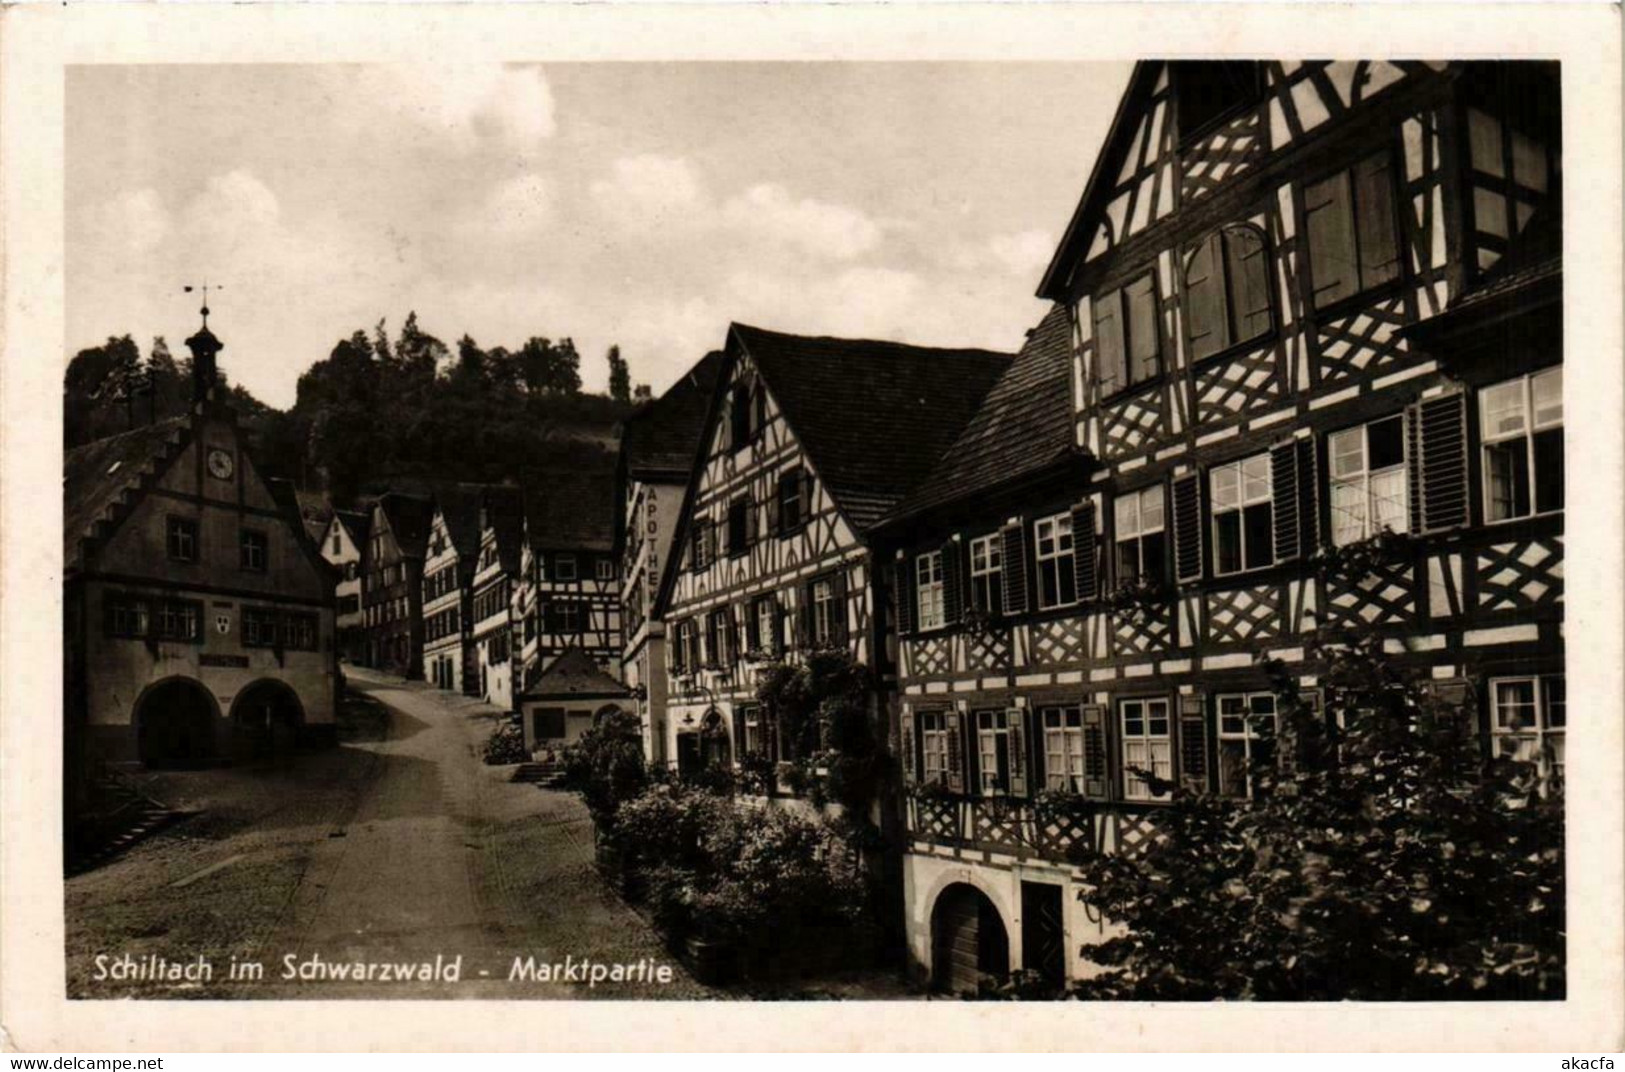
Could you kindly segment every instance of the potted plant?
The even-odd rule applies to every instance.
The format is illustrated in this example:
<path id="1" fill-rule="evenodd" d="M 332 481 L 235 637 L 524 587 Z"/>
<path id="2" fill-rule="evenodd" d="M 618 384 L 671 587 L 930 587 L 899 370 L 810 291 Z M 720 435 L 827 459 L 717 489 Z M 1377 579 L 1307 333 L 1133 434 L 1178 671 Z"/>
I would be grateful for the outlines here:
<path id="1" fill-rule="evenodd" d="M 1157 618 L 1165 611 L 1171 594 L 1167 587 L 1159 580 L 1140 573 L 1121 582 L 1101 600 L 1116 616 L 1143 622 Z"/>

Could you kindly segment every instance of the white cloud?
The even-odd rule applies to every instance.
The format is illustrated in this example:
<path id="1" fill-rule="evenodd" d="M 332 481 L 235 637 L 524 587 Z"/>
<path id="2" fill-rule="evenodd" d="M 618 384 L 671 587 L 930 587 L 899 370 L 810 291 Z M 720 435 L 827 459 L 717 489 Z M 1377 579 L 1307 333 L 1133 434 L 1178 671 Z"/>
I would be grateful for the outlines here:
<path id="1" fill-rule="evenodd" d="M 776 183 L 763 183 L 752 186 L 728 201 L 722 208 L 722 218 L 726 225 L 748 233 L 793 245 L 811 253 L 847 260 L 872 251 L 882 238 L 881 228 L 865 214 L 849 207 L 807 198 L 796 200 L 785 187 Z"/>
<path id="2" fill-rule="evenodd" d="M 88 213 L 83 225 L 84 232 L 98 244 L 109 250 L 129 251 L 134 254 L 145 254 L 160 244 L 169 232 L 170 224 L 169 214 L 157 192 L 150 187 L 125 193 L 93 207 Z"/>
<path id="3" fill-rule="evenodd" d="M 537 66 L 384 64 L 362 67 L 356 81 L 356 91 L 364 100 L 417 125 L 446 143 L 467 151 L 485 140 L 499 140 L 522 151 L 552 136 L 556 129 L 554 100 L 544 72 Z"/>
<path id="4" fill-rule="evenodd" d="M 995 260 L 1013 274 L 1038 274 L 1048 265 L 1055 247 L 1054 241 L 1048 233 L 1042 230 L 1028 230 L 1013 234 L 997 235 L 989 241 L 988 246 Z"/>
<path id="5" fill-rule="evenodd" d="M 550 184 L 539 174 L 527 172 L 500 182 L 464 220 L 465 229 L 489 232 L 497 236 L 528 236 L 539 232 L 552 219 L 553 199 Z"/>
<path id="6" fill-rule="evenodd" d="M 605 216 L 623 229 L 641 231 L 703 225 L 710 212 L 708 198 L 699 175 L 686 159 L 651 154 L 620 158 L 614 163 L 610 177 L 592 182 L 590 189 L 591 196 Z"/>

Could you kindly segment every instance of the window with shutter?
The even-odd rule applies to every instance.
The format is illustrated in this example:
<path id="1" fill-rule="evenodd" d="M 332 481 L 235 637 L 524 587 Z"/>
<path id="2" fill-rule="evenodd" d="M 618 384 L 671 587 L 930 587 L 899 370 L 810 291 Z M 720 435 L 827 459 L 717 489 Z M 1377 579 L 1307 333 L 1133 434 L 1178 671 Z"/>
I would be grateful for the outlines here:
<path id="1" fill-rule="evenodd" d="M 1162 697 L 1120 699 L 1118 726 L 1125 799 L 1151 801 L 1167 800 L 1167 791 L 1158 792 L 1153 789 L 1150 778 L 1165 782 L 1173 780 L 1172 734 L 1169 701 Z"/>
<path id="2" fill-rule="evenodd" d="M 916 754 L 915 717 L 913 711 L 906 708 L 900 713 L 899 758 L 905 784 L 911 785 L 921 780 L 920 757 Z"/>
<path id="3" fill-rule="evenodd" d="M 1122 296 L 1120 291 L 1114 290 L 1096 298 L 1092 303 L 1094 320 L 1095 362 L 1095 375 L 1103 394 L 1109 395 L 1127 386 L 1126 340 L 1122 312 Z"/>
<path id="4" fill-rule="evenodd" d="M 1181 694 L 1179 700 L 1180 710 L 1179 735 L 1180 775 L 1185 788 L 1197 792 L 1206 792 L 1209 788 L 1209 779 L 1205 698 L 1201 693 Z"/>
<path id="5" fill-rule="evenodd" d="M 1272 307 L 1271 267 L 1268 247 L 1263 233 L 1255 227 L 1248 225 L 1228 228 L 1224 233 L 1225 259 L 1229 288 L 1232 339 L 1239 343 L 1259 338 L 1269 332 L 1273 324 Z"/>
<path id="6" fill-rule="evenodd" d="M 1010 615 L 1026 613 L 1027 605 L 1027 567 L 1024 543 L 1024 525 L 1018 521 L 1000 528 L 1002 548 L 1004 589 L 1003 594 L 1003 612 Z"/>
<path id="7" fill-rule="evenodd" d="M 1110 798 L 1110 753 L 1107 734 L 1107 722 L 1104 709 L 1096 705 L 1087 705 L 1082 708 L 1082 731 L 1083 771 L 1081 791 L 1086 798 L 1092 800 L 1106 800 Z"/>
<path id="8" fill-rule="evenodd" d="M 1254 774 L 1259 767 L 1273 762 L 1277 755 L 1278 720 L 1275 695 L 1269 692 L 1221 694 L 1216 698 L 1217 712 L 1219 768 L 1219 791 L 1227 796 L 1251 797 L 1257 789 Z"/>
<path id="9" fill-rule="evenodd" d="M 942 579 L 942 602 L 944 625 L 953 626 L 961 622 L 963 607 L 961 569 L 958 543 L 951 539 L 943 544 L 940 553 L 940 563 Z"/>
<path id="10" fill-rule="evenodd" d="M 1398 415 L 1335 432 L 1328 437 L 1328 494 L 1331 542 L 1340 546 L 1386 530 L 1403 534 L 1411 528 L 1409 468 L 1406 463 L 1406 437 L 1403 416 Z"/>
<path id="11" fill-rule="evenodd" d="M 912 751 L 905 751 L 905 756 L 912 756 L 918 771 L 920 780 L 928 784 L 936 783 L 946 785 L 949 763 L 948 735 L 944 711 L 920 711 L 915 717 L 915 728 L 918 742 Z"/>
<path id="12" fill-rule="evenodd" d="M 1267 567 L 1273 564 L 1275 543 L 1271 462 L 1266 452 L 1209 469 L 1212 538 L 1214 543 L 1214 574 L 1220 576 Z"/>
<path id="13" fill-rule="evenodd" d="M 1038 709 L 1039 724 L 1036 731 L 1042 734 L 1039 744 L 1043 763 L 1043 784 L 1047 789 L 1082 793 L 1084 777 L 1084 747 L 1081 710 L 1078 706 L 1051 706 Z"/>
<path id="14" fill-rule="evenodd" d="M 1201 506 L 1200 474 L 1192 473 L 1174 479 L 1172 486 L 1176 579 L 1182 582 L 1199 580 L 1203 573 L 1203 522 Z"/>
<path id="15" fill-rule="evenodd" d="M 945 623 L 943 562 L 944 554 L 941 550 L 924 553 L 915 557 L 915 586 L 918 614 L 918 626 L 923 631 L 941 628 Z"/>
<path id="16" fill-rule="evenodd" d="M 1186 307 L 1192 360 L 1196 361 L 1224 350 L 1230 343 L 1229 325 L 1226 313 L 1222 271 L 1222 241 L 1219 233 L 1214 233 L 1199 243 L 1188 257 L 1185 274 Z"/>
<path id="17" fill-rule="evenodd" d="M 830 641 L 835 644 L 845 644 L 849 641 L 848 600 L 848 580 L 845 568 L 838 568 L 832 575 L 830 581 L 831 604 L 830 609 Z"/>
<path id="18" fill-rule="evenodd" d="M 998 533 L 971 539 L 970 548 L 971 601 L 973 606 L 991 615 L 1003 614 L 1003 590 L 1002 544 Z"/>
<path id="19" fill-rule="evenodd" d="M 949 790 L 955 793 L 963 793 L 965 788 L 965 765 L 963 733 L 960 713 L 956 711 L 946 711 L 943 716 L 946 751 L 946 783 Z"/>
<path id="20" fill-rule="evenodd" d="M 1136 491 L 1121 494 L 1114 500 L 1114 579 L 1116 584 L 1122 585 L 1140 578 L 1159 585 L 1166 577 L 1165 517 L 1163 487 L 1159 484 Z"/>
<path id="21" fill-rule="evenodd" d="M 1009 792 L 1014 797 L 1025 798 L 1029 791 L 1029 778 L 1027 750 L 1027 735 L 1025 731 L 1026 710 L 1022 708 L 1010 708 L 1005 713 L 1007 731 L 1009 782 Z"/>
<path id="22" fill-rule="evenodd" d="M 1074 506 L 1071 513 L 1073 544 L 1074 567 L 1078 599 L 1085 601 L 1096 599 L 1099 595 L 1098 556 L 1098 543 L 1096 531 L 1096 508 L 1092 499 L 1085 499 Z"/>
<path id="23" fill-rule="evenodd" d="M 1152 276 L 1146 275 L 1124 287 L 1126 325 L 1128 332 L 1129 367 L 1130 383 L 1137 384 L 1147 382 L 1160 375 L 1160 333 L 1158 325 L 1157 295 Z"/>
<path id="24" fill-rule="evenodd" d="M 1468 523 L 1466 416 L 1465 395 L 1460 392 L 1419 402 L 1411 410 L 1414 474 L 1411 484 L 1417 493 L 1418 503 L 1412 514 L 1419 532 L 1432 533 L 1462 526 Z"/>
<path id="25" fill-rule="evenodd" d="M 1299 488 L 1299 479 L 1308 479 L 1310 475 L 1301 471 L 1299 445 L 1295 439 L 1272 447 L 1270 451 L 1271 477 L 1274 500 L 1274 553 L 1277 561 L 1286 561 L 1298 557 L 1303 550 Z"/>
<path id="26" fill-rule="evenodd" d="M 1564 505 L 1563 422 L 1563 370 L 1560 366 L 1481 389 L 1478 395 L 1486 522 L 1492 522 L 1560 510 Z M 1430 416 L 1427 407 L 1443 400 L 1422 403 L 1423 441 L 1447 442 L 1451 415 L 1446 405 Z M 1445 509 L 1453 510 L 1456 504 L 1444 487 L 1435 492 Z"/>
<path id="27" fill-rule="evenodd" d="M 1307 237 L 1314 304 L 1318 309 L 1400 277 L 1401 253 L 1396 218 L 1392 162 L 1386 150 L 1360 160 L 1350 168 L 1304 188 Z"/>

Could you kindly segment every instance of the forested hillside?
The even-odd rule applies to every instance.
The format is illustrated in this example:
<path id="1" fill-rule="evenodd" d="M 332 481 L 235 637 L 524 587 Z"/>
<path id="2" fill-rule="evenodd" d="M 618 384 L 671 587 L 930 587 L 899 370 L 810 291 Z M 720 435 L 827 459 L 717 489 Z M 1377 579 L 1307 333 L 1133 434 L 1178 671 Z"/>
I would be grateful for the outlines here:
<path id="1" fill-rule="evenodd" d="M 611 396 L 582 393 L 579 353 L 570 339 L 529 338 L 518 349 L 484 348 L 466 334 L 452 347 L 420 329 L 414 312 L 391 338 L 384 321 L 341 340 L 299 377 L 295 404 L 286 412 L 264 405 L 241 387 L 229 387 L 231 401 L 266 474 L 290 479 L 303 490 L 344 506 L 364 491 L 445 481 L 499 481 L 570 452 L 560 447 L 583 441 L 612 446 L 615 423 L 647 388 L 632 389 L 629 369 L 617 346 L 609 351 Z M 155 338 L 145 357 L 127 334 L 75 354 L 65 376 L 65 445 L 69 447 L 183 412 L 192 399 L 191 357 L 175 358 L 163 337 Z"/>

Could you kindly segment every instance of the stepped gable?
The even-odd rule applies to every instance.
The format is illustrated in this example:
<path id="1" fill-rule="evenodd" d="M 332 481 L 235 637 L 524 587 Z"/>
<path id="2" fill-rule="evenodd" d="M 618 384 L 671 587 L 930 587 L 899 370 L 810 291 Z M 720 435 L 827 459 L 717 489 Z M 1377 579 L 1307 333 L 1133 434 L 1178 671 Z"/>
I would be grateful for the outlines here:
<path id="1" fill-rule="evenodd" d="M 735 323 L 730 332 L 755 365 L 792 430 L 847 520 L 860 532 L 869 529 L 919 484 L 973 415 L 997 379 L 1011 364 L 1011 354 L 971 348 L 928 348 L 894 342 L 791 335 Z"/>

